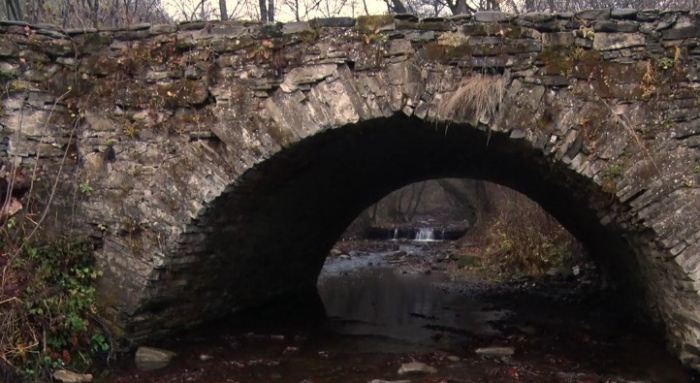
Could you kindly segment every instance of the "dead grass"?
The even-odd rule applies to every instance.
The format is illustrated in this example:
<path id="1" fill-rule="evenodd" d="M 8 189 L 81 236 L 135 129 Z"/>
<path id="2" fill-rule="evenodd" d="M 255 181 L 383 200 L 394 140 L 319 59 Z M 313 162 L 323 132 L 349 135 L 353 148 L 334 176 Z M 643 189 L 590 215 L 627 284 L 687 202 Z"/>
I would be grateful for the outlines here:
<path id="1" fill-rule="evenodd" d="M 462 81 L 457 90 L 447 99 L 438 106 L 438 114 L 442 119 L 456 121 L 464 121 L 476 126 L 479 122 L 488 123 L 494 119 L 505 94 L 505 88 L 508 82 L 506 76 L 497 76 L 478 74 L 473 74 Z"/>
<path id="2" fill-rule="evenodd" d="M 559 222 L 536 203 L 524 195 L 508 188 L 493 184 L 486 184 L 493 206 L 493 212 L 489 217 L 485 217 L 480 227 L 476 227 L 465 240 L 472 243 L 471 253 L 480 253 L 482 258 L 481 271 L 498 279 L 507 279 L 517 274 L 540 275 L 549 269 L 569 263 L 578 256 L 579 245 L 576 240 Z"/>

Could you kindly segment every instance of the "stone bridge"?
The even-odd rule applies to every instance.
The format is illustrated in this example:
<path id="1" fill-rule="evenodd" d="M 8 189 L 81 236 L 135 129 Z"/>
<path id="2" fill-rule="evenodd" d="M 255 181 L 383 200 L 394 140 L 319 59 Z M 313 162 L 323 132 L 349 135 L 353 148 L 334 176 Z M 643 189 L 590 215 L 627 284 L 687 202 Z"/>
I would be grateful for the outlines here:
<path id="1" fill-rule="evenodd" d="M 408 15 L 324 19 L 292 24 L 220 23 L 193 22 L 176 25 L 136 25 L 127 30 L 62 30 L 50 26 L 0 22 L 0 76 L 5 87 L 1 120 L 5 155 L 40 167 L 38 193 L 45 202 L 55 178 L 59 184 L 45 225 L 102 238 L 96 255 L 103 275 L 100 289 L 102 312 L 114 335 L 134 343 L 166 334 L 280 296 L 313 287 L 326 254 L 353 218 L 388 192 L 412 182 L 441 177 L 469 177 L 493 181 L 521 191 L 542 205 L 589 248 L 596 262 L 608 272 L 618 289 L 665 327 L 670 346 L 685 364 L 700 370 L 700 77 L 700 14 L 608 8 L 577 13 L 513 15 L 499 12 L 420 20 Z"/>

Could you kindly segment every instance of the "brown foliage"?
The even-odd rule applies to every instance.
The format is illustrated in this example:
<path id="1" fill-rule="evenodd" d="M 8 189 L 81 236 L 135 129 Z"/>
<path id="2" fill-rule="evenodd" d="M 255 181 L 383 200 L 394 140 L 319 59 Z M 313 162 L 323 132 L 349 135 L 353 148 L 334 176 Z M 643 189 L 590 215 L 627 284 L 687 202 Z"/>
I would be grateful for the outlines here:
<path id="1" fill-rule="evenodd" d="M 487 184 L 493 207 L 493 214 L 485 218 L 481 225 L 470 235 L 470 239 L 476 241 L 484 248 L 485 264 L 500 276 L 509 277 L 517 273 L 540 274 L 553 267 L 560 266 L 570 261 L 577 243 L 575 238 L 559 224 L 559 222 L 536 203 L 525 196 L 513 190 L 493 184 Z"/>
<path id="2" fill-rule="evenodd" d="M 438 113 L 441 118 L 449 120 L 460 121 L 466 121 L 473 125 L 477 125 L 480 121 L 486 123 L 492 121 L 504 96 L 507 83 L 507 79 L 503 76 L 495 76 L 478 74 L 474 74 L 463 80 L 454 94 L 438 106 Z"/>

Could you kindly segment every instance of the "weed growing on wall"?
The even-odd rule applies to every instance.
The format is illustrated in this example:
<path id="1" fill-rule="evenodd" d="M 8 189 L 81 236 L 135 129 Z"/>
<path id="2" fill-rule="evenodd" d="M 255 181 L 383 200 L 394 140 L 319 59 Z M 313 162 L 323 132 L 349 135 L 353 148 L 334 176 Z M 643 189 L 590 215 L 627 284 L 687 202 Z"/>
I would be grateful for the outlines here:
<path id="1" fill-rule="evenodd" d="M 478 74 L 473 74 L 462 81 L 456 91 L 448 98 L 439 104 L 438 113 L 442 118 L 455 121 L 465 121 L 477 126 L 478 122 L 489 123 L 495 118 L 498 108 L 502 101 L 505 94 L 505 90 L 508 80 L 505 76 L 494 76 Z"/>
<path id="2" fill-rule="evenodd" d="M 45 380 L 53 370 L 65 368 L 80 371 L 87 369 L 96 358 L 105 356 L 110 349 L 108 339 L 95 316 L 96 312 L 94 283 L 99 274 L 93 267 L 92 244 L 84 240 L 72 238 L 61 238 L 48 242 L 27 244 L 19 253 L 13 254 L 13 249 L 6 243 L 0 243 L 5 260 L 0 291 L 0 357 L 4 363 L 6 377 L 13 376 L 25 381 L 36 381 Z"/>

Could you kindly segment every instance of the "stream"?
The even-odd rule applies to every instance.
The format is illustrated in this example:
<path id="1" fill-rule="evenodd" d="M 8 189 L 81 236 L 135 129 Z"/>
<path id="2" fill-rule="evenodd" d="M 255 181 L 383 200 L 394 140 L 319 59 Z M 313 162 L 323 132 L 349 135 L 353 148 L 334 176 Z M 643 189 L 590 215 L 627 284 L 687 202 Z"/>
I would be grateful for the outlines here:
<path id="1" fill-rule="evenodd" d="M 131 362 L 118 367 L 99 380 L 110 383 L 141 383 L 190 382 L 199 383 L 247 382 L 366 383 L 375 380 L 388 381 L 476 383 L 480 382 L 633 383 L 698 382 L 694 374 L 688 371 L 667 351 L 661 336 L 635 320 L 606 298 L 606 292 L 583 288 L 581 281 L 561 278 L 496 284 L 479 281 L 452 281 L 439 251 L 428 252 L 437 244 L 403 245 L 391 251 L 360 252 L 328 258 L 318 281 L 318 305 L 326 317 L 311 316 L 319 307 L 295 306 L 289 311 L 228 320 L 152 345 L 177 352 L 178 356 L 168 367 L 152 371 L 141 371 Z M 437 370 L 429 374 L 398 375 L 401 364 L 420 361 Z M 513 356 L 488 355 L 495 350 L 512 350 Z"/>

